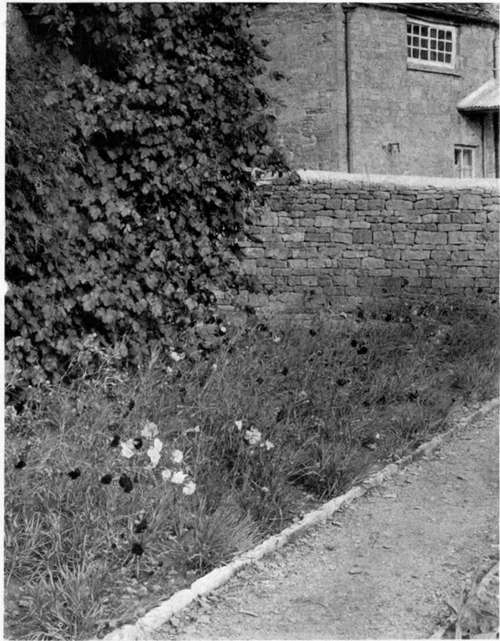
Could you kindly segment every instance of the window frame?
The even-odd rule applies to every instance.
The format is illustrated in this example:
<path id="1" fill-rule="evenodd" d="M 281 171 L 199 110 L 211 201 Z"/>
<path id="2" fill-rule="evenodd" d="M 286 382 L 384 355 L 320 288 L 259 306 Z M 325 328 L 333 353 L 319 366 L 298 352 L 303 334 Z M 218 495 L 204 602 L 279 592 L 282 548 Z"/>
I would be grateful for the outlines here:
<path id="1" fill-rule="evenodd" d="M 469 178 L 475 178 L 475 173 L 476 167 L 475 156 L 476 146 L 472 145 L 460 144 L 454 144 L 454 173 L 455 177 L 460 179 Z M 471 158 L 470 171 L 470 176 L 464 176 L 463 173 L 465 167 L 463 163 L 463 151 L 470 151 Z M 460 162 L 458 163 L 455 162 L 457 151 L 460 152 Z"/>
<path id="2" fill-rule="evenodd" d="M 455 70 L 457 57 L 458 43 L 458 29 L 456 25 L 435 22 L 407 16 L 406 25 L 406 36 L 407 62 L 412 65 L 421 65 L 430 68 L 440 70 Z M 449 53 L 451 58 L 450 62 L 429 59 L 432 51 L 436 52 L 436 58 L 439 53 L 442 53 L 444 58 Z M 439 31 L 451 32 L 451 52 L 446 51 L 446 44 L 448 40 L 445 33 L 443 38 L 439 39 Z M 431 49 L 431 29 L 436 29 L 436 49 Z M 420 57 L 413 57 L 413 52 L 415 49 L 419 52 L 426 51 L 429 57 L 427 60 Z M 419 25 L 419 33 L 415 34 L 412 30 L 409 30 L 410 25 Z M 421 27 L 425 27 L 429 30 L 426 35 L 426 37 L 422 37 L 420 30 Z M 421 46 L 422 39 L 428 43 L 425 49 Z M 444 48 L 440 51 L 439 46 L 440 41 L 444 44 Z M 413 41 L 414 37 L 418 39 L 418 47 Z"/>

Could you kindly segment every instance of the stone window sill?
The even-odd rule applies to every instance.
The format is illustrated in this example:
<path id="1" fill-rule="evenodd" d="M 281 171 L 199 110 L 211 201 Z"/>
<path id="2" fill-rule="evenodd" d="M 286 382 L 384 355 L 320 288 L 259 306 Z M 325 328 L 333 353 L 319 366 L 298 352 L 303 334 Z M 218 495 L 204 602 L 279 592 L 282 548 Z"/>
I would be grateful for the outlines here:
<path id="1" fill-rule="evenodd" d="M 450 68 L 436 66 L 436 67 L 409 62 L 407 62 L 407 69 L 413 71 L 418 71 L 431 73 L 435 73 L 445 75 L 449 75 L 457 77 L 462 77 L 462 73 L 459 72 L 453 69 L 448 69 Z"/>

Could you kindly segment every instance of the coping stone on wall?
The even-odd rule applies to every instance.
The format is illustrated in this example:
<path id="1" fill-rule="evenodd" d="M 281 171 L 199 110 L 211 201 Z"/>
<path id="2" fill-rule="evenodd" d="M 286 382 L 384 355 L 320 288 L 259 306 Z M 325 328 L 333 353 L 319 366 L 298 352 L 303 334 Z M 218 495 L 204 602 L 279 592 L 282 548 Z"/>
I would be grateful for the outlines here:
<path id="1" fill-rule="evenodd" d="M 434 187 L 471 190 L 471 188 L 490 189 L 496 192 L 500 191 L 500 180 L 493 178 L 452 178 L 421 176 L 395 175 L 369 174 L 359 174 L 314 170 L 298 170 L 297 173 L 301 181 L 307 183 L 325 183 L 336 184 L 340 183 L 362 185 L 369 185 L 417 187 Z"/>

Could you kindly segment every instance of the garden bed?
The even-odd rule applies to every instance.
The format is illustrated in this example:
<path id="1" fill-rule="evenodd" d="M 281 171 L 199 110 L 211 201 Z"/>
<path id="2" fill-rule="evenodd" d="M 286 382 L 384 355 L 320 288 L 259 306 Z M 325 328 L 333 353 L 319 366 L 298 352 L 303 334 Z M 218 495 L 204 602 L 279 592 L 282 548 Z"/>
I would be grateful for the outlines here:
<path id="1" fill-rule="evenodd" d="M 345 491 L 372 466 L 403 454 L 446 427 L 446 417 L 453 404 L 481 401 L 495 394 L 498 356 L 497 320 L 492 310 L 463 304 L 459 307 L 403 304 L 387 309 L 364 309 L 334 328 L 326 321 L 309 328 L 290 327 L 272 328 L 261 322 L 241 330 L 228 328 L 224 346 L 209 355 L 186 357 L 179 346 L 163 355 L 156 353 L 136 372 L 120 369 L 111 351 L 103 354 L 90 341 L 73 368 L 79 375 L 70 382 L 30 389 L 21 406 L 12 395 L 6 414 L 5 511 L 6 636 L 13 638 L 80 639 L 102 635 L 118 624 L 134 618 L 198 577 L 280 530 L 310 508 Z"/>

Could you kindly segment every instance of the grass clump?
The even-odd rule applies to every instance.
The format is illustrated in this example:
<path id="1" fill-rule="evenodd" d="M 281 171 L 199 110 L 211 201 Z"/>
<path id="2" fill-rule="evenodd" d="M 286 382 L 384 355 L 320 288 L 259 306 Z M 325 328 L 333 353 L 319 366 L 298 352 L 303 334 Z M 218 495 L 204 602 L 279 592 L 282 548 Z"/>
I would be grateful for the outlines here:
<path id="1" fill-rule="evenodd" d="M 250 547 L 265 535 L 277 531 L 310 505 L 341 493 L 375 461 L 397 456 L 443 427 L 454 403 L 479 401 L 495 395 L 498 354 L 496 315 L 489 308 L 404 304 L 389 308 L 363 308 L 355 318 L 334 326 L 325 322 L 311 328 L 287 327 L 273 330 L 263 323 L 230 332 L 222 348 L 204 358 L 179 351 L 155 355 L 135 372 L 121 368 L 120 351 L 102 352 L 89 341 L 72 370 L 79 374 L 66 383 L 40 385 L 29 390 L 21 404 L 11 397 L 6 414 L 5 508 L 6 623 L 9 635 L 18 638 L 84 638 L 104 632 L 131 609 L 123 594 L 149 605 Z M 377 432 L 380 436 L 375 450 L 363 447 Z"/>

